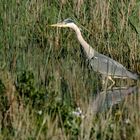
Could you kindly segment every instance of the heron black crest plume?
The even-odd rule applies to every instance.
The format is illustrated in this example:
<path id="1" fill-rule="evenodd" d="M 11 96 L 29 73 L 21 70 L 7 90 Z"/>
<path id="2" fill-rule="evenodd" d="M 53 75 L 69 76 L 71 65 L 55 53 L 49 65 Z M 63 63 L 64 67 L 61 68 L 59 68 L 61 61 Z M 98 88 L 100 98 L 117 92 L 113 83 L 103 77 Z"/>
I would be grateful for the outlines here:
<path id="1" fill-rule="evenodd" d="M 74 20 L 70 19 L 72 18 L 68 18 L 66 19 L 62 22 L 69 23 L 75 23 Z"/>

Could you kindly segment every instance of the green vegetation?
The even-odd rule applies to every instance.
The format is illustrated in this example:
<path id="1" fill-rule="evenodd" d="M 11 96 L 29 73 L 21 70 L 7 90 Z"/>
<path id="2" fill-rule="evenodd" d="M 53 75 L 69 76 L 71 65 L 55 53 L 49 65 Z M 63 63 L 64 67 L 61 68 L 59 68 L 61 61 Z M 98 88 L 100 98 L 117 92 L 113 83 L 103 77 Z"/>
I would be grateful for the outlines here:
<path id="1" fill-rule="evenodd" d="M 56 140 L 60 139 L 69 140 L 103 140 L 114 139 L 118 140 L 123 139 L 139 139 L 140 135 L 140 106 L 139 102 L 140 98 L 137 96 L 131 96 L 114 110 L 110 109 L 107 111 L 96 114 L 91 111 L 93 106 L 91 104 L 94 97 L 101 89 L 101 81 L 100 75 L 89 69 L 87 63 L 84 58 L 81 49 L 74 32 L 69 29 L 62 29 L 52 28 L 48 25 L 69 17 L 75 20 L 82 31 L 84 37 L 87 41 L 92 46 L 98 51 L 109 56 L 123 64 L 132 71 L 140 72 L 140 3 L 138 0 L 105 0 L 101 1 L 89 0 L 85 1 L 81 0 L 24 0 L 1 0 L 0 5 L 0 139 L 36 140 Z M 78 107 L 82 108 L 85 117 L 75 115 L 74 112 Z M 118 80 L 117 84 L 124 86 L 123 84 L 128 85 L 132 82 L 128 80 L 123 82 Z"/>

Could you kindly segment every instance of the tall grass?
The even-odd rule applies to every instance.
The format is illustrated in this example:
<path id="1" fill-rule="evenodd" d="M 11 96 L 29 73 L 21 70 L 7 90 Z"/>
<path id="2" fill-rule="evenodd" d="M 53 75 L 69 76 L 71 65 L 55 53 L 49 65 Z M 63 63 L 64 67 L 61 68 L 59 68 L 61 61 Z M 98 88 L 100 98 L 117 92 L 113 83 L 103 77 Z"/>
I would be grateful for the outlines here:
<path id="1" fill-rule="evenodd" d="M 69 17 L 75 20 L 78 25 L 82 30 L 83 36 L 92 47 L 98 51 L 118 61 L 127 67 L 130 71 L 135 71 L 140 73 L 140 53 L 139 24 L 140 20 L 139 15 L 139 2 L 135 0 L 126 1 L 120 0 L 86 0 L 88 1 L 80 0 L 71 1 L 69 0 L 63 0 L 59 1 L 55 0 L 30 0 L 15 0 L 9 1 L 5 0 L 1 0 L 0 5 L 0 103 L 0 139 L 49 139 L 53 140 L 60 139 L 82 139 L 86 140 L 91 139 L 139 139 L 140 133 L 139 119 L 140 117 L 139 109 L 140 105 L 138 96 L 131 96 L 124 101 L 115 111 L 111 109 L 106 112 L 95 114 L 92 110 L 92 100 L 96 94 L 102 89 L 101 84 L 100 75 L 91 70 L 86 62 L 74 32 L 69 29 L 53 29 L 49 25 Z M 75 116 L 71 113 L 79 106 L 85 115 L 84 118 Z M 117 81 L 118 86 L 129 86 L 133 81 Z"/>

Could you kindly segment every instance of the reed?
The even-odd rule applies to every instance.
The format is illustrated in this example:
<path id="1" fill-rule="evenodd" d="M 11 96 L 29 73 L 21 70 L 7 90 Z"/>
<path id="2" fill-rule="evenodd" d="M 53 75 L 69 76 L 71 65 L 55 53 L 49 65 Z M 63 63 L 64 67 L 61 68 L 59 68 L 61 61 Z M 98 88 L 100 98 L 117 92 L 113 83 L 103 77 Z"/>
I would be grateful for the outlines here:
<path id="1" fill-rule="evenodd" d="M 140 33 L 139 29 L 140 25 L 139 12 L 139 8 L 140 2 L 133 0 L 128 1 L 120 0 L 86 0 L 76 0 L 72 1 L 68 0 L 63 0 L 59 1 L 55 0 L 30 0 L 32 1 L 24 0 L 20 1 L 16 0 L 9 1 L 5 0 L 1 0 L 0 5 L 0 139 L 17 139 L 21 140 L 28 139 L 32 140 L 36 139 L 40 140 L 46 139 L 50 140 L 62 139 L 66 140 L 73 139 L 83 140 L 94 139 L 139 139 L 140 133 L 140 128 L 139 124 L 140 112 L 139 96 L 130 96 L 126 99 L 114 109 L 110 108 L 109 110 L 98 113 L 92 111 L 92 103 L 95 96 L 101 89 L 100 75 L 91 70 L 86 62 L 74 32 L 68 29 L 55 29 L 48 26 L 60 20 L 70 17 L 75 20 L 80 27 L 85 38 L 90 45 L 100 52 L 118 61 L 132 71 L 140 72 Z M 73 114 L 77 107 L 81 108 L 85 117 L 78 117 Z M 117 85 L 122 86 L 127 85 L 134 82 L 129 81 L 117 81 Z"/>

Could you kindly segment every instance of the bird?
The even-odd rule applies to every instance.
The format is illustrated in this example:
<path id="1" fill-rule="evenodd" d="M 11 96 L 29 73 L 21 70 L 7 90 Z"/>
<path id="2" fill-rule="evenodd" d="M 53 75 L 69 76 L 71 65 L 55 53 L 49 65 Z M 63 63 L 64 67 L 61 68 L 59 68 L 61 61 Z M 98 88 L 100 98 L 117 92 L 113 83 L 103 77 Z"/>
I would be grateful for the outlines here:
<path id="1" fill-rule="evenodd" d="M 94 71 L 100 73 L 102 76 L 104 80 L 106 78 L 112 81 L 111 87 L 115 85 L 115 81 L 112 79 L 116 78 L 119 78 L 124 79 L 129 78 L 134 80 L 138 80 L 140 77 L 140 75 L 136 73 L 130 72 L 132 71 L 127 70 L 127 68 L 123 66 L 123 65 L 109 57 L 105 55 L 98 52 L 94 49 L 85 41 L 83 37 L 80 29 L 72 19 L 68 18 L 60 22 L 59 22 L 55 24 L 50 25 L 51 27 L 70 28 L 74 30 L 77 36 L 77 38 L 83 48 L 84 51 L 91 67 Z M 104 81 L 103 83 L 106 81 L 102 80 Z"/>

